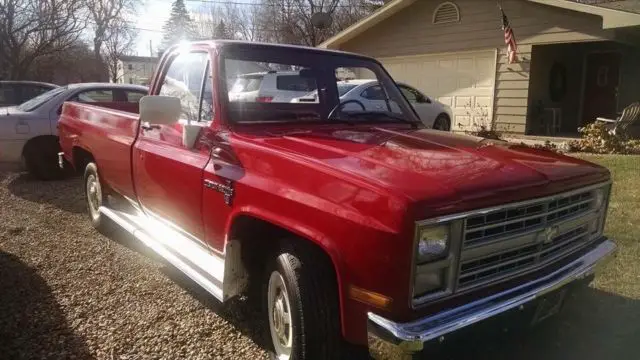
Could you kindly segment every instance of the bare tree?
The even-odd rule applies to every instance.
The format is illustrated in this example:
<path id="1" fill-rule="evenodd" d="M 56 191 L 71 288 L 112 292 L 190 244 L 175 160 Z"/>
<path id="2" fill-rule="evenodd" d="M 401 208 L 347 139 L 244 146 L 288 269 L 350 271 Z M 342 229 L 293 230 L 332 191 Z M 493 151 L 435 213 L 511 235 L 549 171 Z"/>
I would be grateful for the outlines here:
<path id="1" fill-rule="evenodd" d="M 41 57 L 65 51 L 77 42 L 84 27 L 83 23 L 77 16 L 82 5 L 81 0 L 68 0 L 64 1 L 50 0 L 0 0 L 0 64 L 5 70 L 6 76 L 12 79 L 18 79 L 26 77 L 35 60 Z"/>
<path id="2" fill-rule="evenodd" d="M 385 3 L 383 1 L 371 0 L 262 0 L 260 8 L 260 14 L 257 18 L 258 29 L 269 42 L 288 43 L 311 46 L 316 46 L 333 35 L 366 16 Z M 331 21 L 321 28 L 311 20 L 316 13 L 324 13 Z"/>
<path id="3" fill-rule="evenodd" d="M 314 46 L 366 16 L 370 14 L 384 4 L 384 0 L 263 0 L 259 2 L 242 4 L 235 2 L 229 2 L 222 5 L 217 4 L 209 6 L 193 14 L 199 39 L 220 38 L 220 24 L 224 22 L 225 38 L 282 43 L 287 43 Z M 313 15 L 320 12 L 327 13 L 331 21 L 326 28 L 320 28 L 311 23 Z"/>
<path id="4" fill-rule="evenodd" d="M 35 80 L 61 84 L 65 84 L 77 82 L 86 82 L 99 81 L 101 75 L 96 72 L 97 67 L 95 61 L 92 50 L 85 42 L 78 41 L 63 51 L 52 54 L 39 57 L 35 59 L 29 71 L 29 77 Z"/>
<path id="5" fill-rule="evenodd" d="M 239 6 L 238 4 L 226 3 L 224 9 L 224 18 L 229 20 L 227 22 L 227 28 L 234 38 L 250 41 L 264 41 L 265 37 L 257 30 L 259 13 L 259 8 L 255 6 Z"/>
<path id="6" fill-rule="evenodd" d="M 135 45 L 137 34 L 136 30 L 128 26 L 124 21 L 121 20 L 114 23 L 108 31 L 102 51 L 102 58 L 106 65 L 111 81 L 115 83 L 124 75 L 125 69 L 120 73 L 119 65 L 121 57 L 125 55 L 132 55 Z"/>
<path id="7" fill-rule="evenodd" d="M 258 37 L 259 33 L 256 30 L 256 19 L 258 15 L 257 8 L 252 4 L 246 5 L 235 3 L 226 3 L 223 5 L 216 4 L 205 7 L 193 14 L 197 36 L 199 39 L 234 39 L 254 41 L 259 41 Z"/>
<path id="8" fill-rule="evenodd" d="M 126 25 L 124 20 L 128 14 L 133 13 L 139 4 L 139 0 L 85 0 L 86 9 L 89 15 L 88 27 L 93 30 L 93 51 L 98 64 L 102 64 L 104 60 L 102 58 L 103 48 L 103 44 L 108 41 L 116 28 L 121 29 Z M 106 72 L 102 79 L 106 79 Z"/>

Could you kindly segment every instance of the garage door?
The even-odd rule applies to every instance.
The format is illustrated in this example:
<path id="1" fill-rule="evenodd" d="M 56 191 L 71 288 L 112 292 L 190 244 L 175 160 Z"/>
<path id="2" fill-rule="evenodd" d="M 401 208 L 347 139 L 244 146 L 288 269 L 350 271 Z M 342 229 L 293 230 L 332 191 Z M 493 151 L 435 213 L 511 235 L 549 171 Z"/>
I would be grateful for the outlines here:
<path id="1" fill-rule="evenodd" d="M 476 125 L 484 124 L 489 125 L 492 114 L 495 80 L 496 50 L 453 53 L 379 59 L 396 81 L 404 82 L 417 88 L 426 95 L 452 107 L 454 115 L 452 130 L 470 130 Z"/>

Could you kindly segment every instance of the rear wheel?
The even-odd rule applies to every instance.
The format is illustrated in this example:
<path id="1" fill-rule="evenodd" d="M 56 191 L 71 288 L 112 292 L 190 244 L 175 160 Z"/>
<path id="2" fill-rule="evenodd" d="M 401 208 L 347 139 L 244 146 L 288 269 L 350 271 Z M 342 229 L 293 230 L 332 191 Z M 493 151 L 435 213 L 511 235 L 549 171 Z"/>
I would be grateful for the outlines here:
<path id="1" fill-rule="evenodd" d="M 34 139 L 28 142 L 23 151 L 23 162 L 29 173 L 35 177 L 42 180 L 54 180 L 63 178 L 66 172 L 58 166 L 58 153 L 60 149 L 57 137 L 49 136 Z"/>
<path id="2" fill-rule="evenodd" d="M 112 225 L 109 221 L 98 209 L 105 204 L 106 195 L 104 193 L 100 181 L 96 164 L 92 162 L 90 162 L 85 169 L 84 175 L 85 195 L 87 203 L 87 208 L 92 226 L 102 233 L 105 234 L 109 234 L 113 228 Z"/>
<path id="3" fill-rule="evenodd" d="M 444 114 L 440 114 L 436 119 L 434 122 L 433 129 L 445 131 L 450 131 L 451 124 L 448 116 Z"/>
<path id="4" fill-rule="evenodd" d="M 298 247 L 287 245 L 267 264 L 265 286 L 263 291 L 272 348 L 272 358 L 280 360 L 341 359 L 342 338 L 339 323 L 339 317 L 337 287 L 333 270 L 323 254 L 318 254 L 317 250 L 308 246 Z"/>

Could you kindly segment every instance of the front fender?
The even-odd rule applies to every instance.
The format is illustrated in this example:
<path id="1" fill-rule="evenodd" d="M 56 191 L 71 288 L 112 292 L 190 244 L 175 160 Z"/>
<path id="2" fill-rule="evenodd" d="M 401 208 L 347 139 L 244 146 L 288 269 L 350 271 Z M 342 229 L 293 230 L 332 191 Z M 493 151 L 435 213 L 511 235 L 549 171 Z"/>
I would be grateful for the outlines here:
<path id="1" fill-rule="evenodd" d="M 327 223 L 327 219 L 322 219 L 323 215 L 305 216 L 306 221 L 285 211 L 277 211 L 252 205 L 237 207 L 232 213 L 226 226 L 227 244 L 230 240 L 229 235 L 235 221 L 241 217 L 248 216 L 267 222 L 313 243 L 320 247 L 330 258 L 336 274 L 340 308 L 342 333 L 345 339 L 352 343 L 365 345 L 367 340 L 366 315 L 371 309 L 370 305 L 352 299 L 349 295 L 353 286 L 377 292 L 389 294 L 392 292 L 374 288 L 379 284 L 383 289 L 390 284 L 384 274 L 388 274 L 388 278 L 397 279 L 399 273 L 403 272 L 400 261 L 390 267 L 389 264 L 398 261 L 398 253 L 409 252 L 401 245 L 396 244 L 390 239 L 398 235 L 381 232 L 377 229 L 360 227 L 353 224 L 345 224 L 345 228 L 336 231 L 340 226 L 329 228 L 322 227 Z M 345 220 L 333 217 L 333 222 L 345 222 Z M 404 282 L 392 281 L 392 288 Z M 370 240 L 370 248 L 362 244 Z"/>

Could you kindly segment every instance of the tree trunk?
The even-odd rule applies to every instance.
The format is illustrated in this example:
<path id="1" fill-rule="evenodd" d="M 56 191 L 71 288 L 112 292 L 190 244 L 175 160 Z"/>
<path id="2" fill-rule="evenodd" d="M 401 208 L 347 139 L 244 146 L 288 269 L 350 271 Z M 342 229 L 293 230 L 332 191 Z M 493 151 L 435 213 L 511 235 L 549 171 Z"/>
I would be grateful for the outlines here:
<path id="1" fill-rule="evenodd" d="M 103 44 L 102 40 L 98 38 L 94 38 L 94 46 L 93 50 L 94 50 L 95 63 L 97 67 L 96 72 L 97 78 L 98 76 L 99 81 L 104 82 L 108 81 L 109 77 L 108 71 L 106 71 L 106 66 L 103 60 L 101 53 L 101 49 Z"/>

